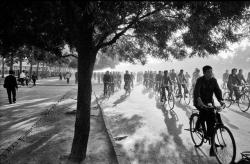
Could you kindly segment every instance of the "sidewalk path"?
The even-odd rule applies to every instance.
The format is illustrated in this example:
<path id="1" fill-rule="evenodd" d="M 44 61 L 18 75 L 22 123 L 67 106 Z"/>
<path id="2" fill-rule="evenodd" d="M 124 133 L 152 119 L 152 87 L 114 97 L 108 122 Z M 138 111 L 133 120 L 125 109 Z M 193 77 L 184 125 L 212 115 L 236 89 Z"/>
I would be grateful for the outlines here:
<path id="1" fill-rule="evenodd" d="M 12 151 L 5 156 L 1 156 L 0 159 L 8 159 L 7 162 L 14 164 L 58 164 L 63 161 L 62 156 L 70 153 L 71 145 L 73 140 L 75 117 L 75 115 L 70 115 L 64 114 L 68 111 L 76 110 L 76 101 L 77 85 L 72 85 L 67 87 L 61 86 L 38 86 L 31 88 L 23 87 L 19 89 L 16 104 L 8 104 L 7 101 L 6 92 L 2 87 L 0 90 L 0 132 L 0 154 L 6 151 L 6 147 Z M 91 128 L 87 152 L 87 157 L 84 163 L 94 164 L 103 163 L 117 163 L 116 157 L 104 126 L 103 121 L 98 108 L 95 108 L 95 104 L 94 97 L 92 97 L 91 124 Z M 97 85 L 93 85 L 93 89 L 97 94 L 100 94 L 102 90 L 102 86 Z M 50 84 L 57 83 L 57 81 L 45 81 L 45 84 L 52 83 Z M 9 146 L 14 144 L 14 149 Z M 51 113 L 46 109 L 50 109 Z M 58 100 L 62 100 L 59 103 Z"/>

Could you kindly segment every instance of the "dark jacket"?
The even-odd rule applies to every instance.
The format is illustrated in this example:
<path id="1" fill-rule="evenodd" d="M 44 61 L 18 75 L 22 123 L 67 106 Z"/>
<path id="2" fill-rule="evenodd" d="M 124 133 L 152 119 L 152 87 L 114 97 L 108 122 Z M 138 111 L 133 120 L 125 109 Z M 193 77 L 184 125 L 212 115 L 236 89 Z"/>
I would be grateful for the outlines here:
<path id="1" fill-rule="evenodd" d="M 229 88 L 230 87 L 233 85 L 240 85 L 241 83 L 241 82 L 238 77 L 237 75 L 230 74 L 228 80 L 227 84 Z"/>
<path id="2" fill-rule="evenodd" d="M 172 85 L 172 83 L 170 77 L 171 76 L 165 75 L 162 77 L 163 83 L 163 85 L 170 85 L 168 84 Z"/>
<path id="3" fill-rule="evenodd" d="M 18 88 L 17 81 L 16 82 L 16 77 L 12 75 L 9 75 L 5 78 L 4 83 L 4 88 Z"/>
<path id="4" fill-rule="evenodd" d="M 218 100 L 219 101 L 223 100 L 222 95 L 221 89 L 220 89 L 216 79 L 214 78 L 212 78 L 208 80 L 204 76 L 198 78 L 195 86 L 193 95 L 194 99 L 193 100 L 194 106 L 197 106 L 198 101 L 197 100 L 198 97 L 200 97 L 204 104 L 213 103 L 214 103 L 213 99 L 213 95 L 215 92 L 215 95 Z"/>
<path id="5" fill-rule="evenodd" d="M 104 74 L 103 78 L 103 82 L 106 83 L 112 82 L 111 81 L 111 76 L 107 74 Z"/>
<path id="6" fill-rule="evenodd" d="M 124 81 L 130 81 L 131 79 L 131 78 L 130 74 L 125 74 L 124 77 Z"/>

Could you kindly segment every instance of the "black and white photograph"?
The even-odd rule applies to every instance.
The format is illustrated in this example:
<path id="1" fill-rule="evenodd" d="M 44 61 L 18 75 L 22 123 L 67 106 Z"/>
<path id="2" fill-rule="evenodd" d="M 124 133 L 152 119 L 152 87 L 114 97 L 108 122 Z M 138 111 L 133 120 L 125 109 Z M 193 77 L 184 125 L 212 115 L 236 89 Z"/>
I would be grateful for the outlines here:
<path id="1" fill-rule="evenodd" d="M 61 0 L 24 0 L 20 1 L 0 0 L 0 164 L 250 164 L 250 1 L 95 1 Z"/>

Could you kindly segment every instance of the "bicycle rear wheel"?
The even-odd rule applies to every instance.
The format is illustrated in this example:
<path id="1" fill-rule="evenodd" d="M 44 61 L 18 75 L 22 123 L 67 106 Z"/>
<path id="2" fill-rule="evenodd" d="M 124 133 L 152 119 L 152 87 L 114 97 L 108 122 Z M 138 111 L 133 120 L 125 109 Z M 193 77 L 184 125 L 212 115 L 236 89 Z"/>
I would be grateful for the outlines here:
<path id="1" fill-rule="evenodd" d="M 196 126 L 197 121 L 199 117 L 199 114 L 197 113 L 195 113 L 191 115 L 189 125 L 190 123 L 190 132 L 192 140 L 195 145 L 195 147 L 198 147 L 202 145 L 204 141 L 204 134 L 203 130 L 200 131 L 195 128 Z M 202 129 L 201 123 L 199 128 L 198 126 L 198 129 Z"/>
<path id="2" fill-rule="evenodd" d="M 215 153 L 217 159 L 220 164 L 229 164 L 234 163 L 234 162 L 236 155 L 236 146 L 234 138 L 231 132 L 226 126 L 222 125 L 217 127 L 216 127 L 214 135 L 212 141 L 212 147 Z"/>
<path id="3" fill-rule="evenodd" d="M 232 102 L 232 101 L 229 95 L 229 92 L 226 92 L 223 94 L 223 98 L 225 102 L 225 106 L 228 108 L 231 106 Z"/>
<path id="4" fill-rule="evenodd" d="M 175 99 L 173 93 L 170 93 L 169 97 L 168 95 L 168 103 L 170 110 L 174 108 L 175 103 Z"/>
<path id="5" fill-rule="evenodd" d="M 238 106 L 242 112 L 245 112 L 249 109 L 250 105 L 250 101 L 249 96 L 248 96 L 245 94 L 241 95 L 241 96 L 239 100 Z"/>

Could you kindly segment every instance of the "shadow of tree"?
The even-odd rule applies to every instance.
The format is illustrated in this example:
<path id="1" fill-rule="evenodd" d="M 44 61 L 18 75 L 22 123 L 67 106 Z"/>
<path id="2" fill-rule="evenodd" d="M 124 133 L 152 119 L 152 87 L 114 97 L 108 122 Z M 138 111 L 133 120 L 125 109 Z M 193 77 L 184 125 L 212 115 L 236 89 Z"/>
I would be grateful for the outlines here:
<path id="1" fill-rule="evenodd" d="M 116 100 L 113 104 L 114 104 L 113 107 L 114 107 L 121 103 L 125 101 L 128 96 L 124 94 L 125 95 L 121 95 L 119 99 Z"/>
<path id="2" fill-rule="evenodd" d="M 123 134 L 131 135 L 135 133 L 137 129 L 139 129 L 142 125 L 143 123 L 141 122 L 142 118 L 142 117 L 138 115 L 134 115 L 130 118 L 125 118 L 123 114 L 118 114 L 120 115 L 112 116 L 106 116 L 110 119 L 108 119 L 110 128 L 113 136 L 117 136 L 121 134 L 125 135 Z"/>

